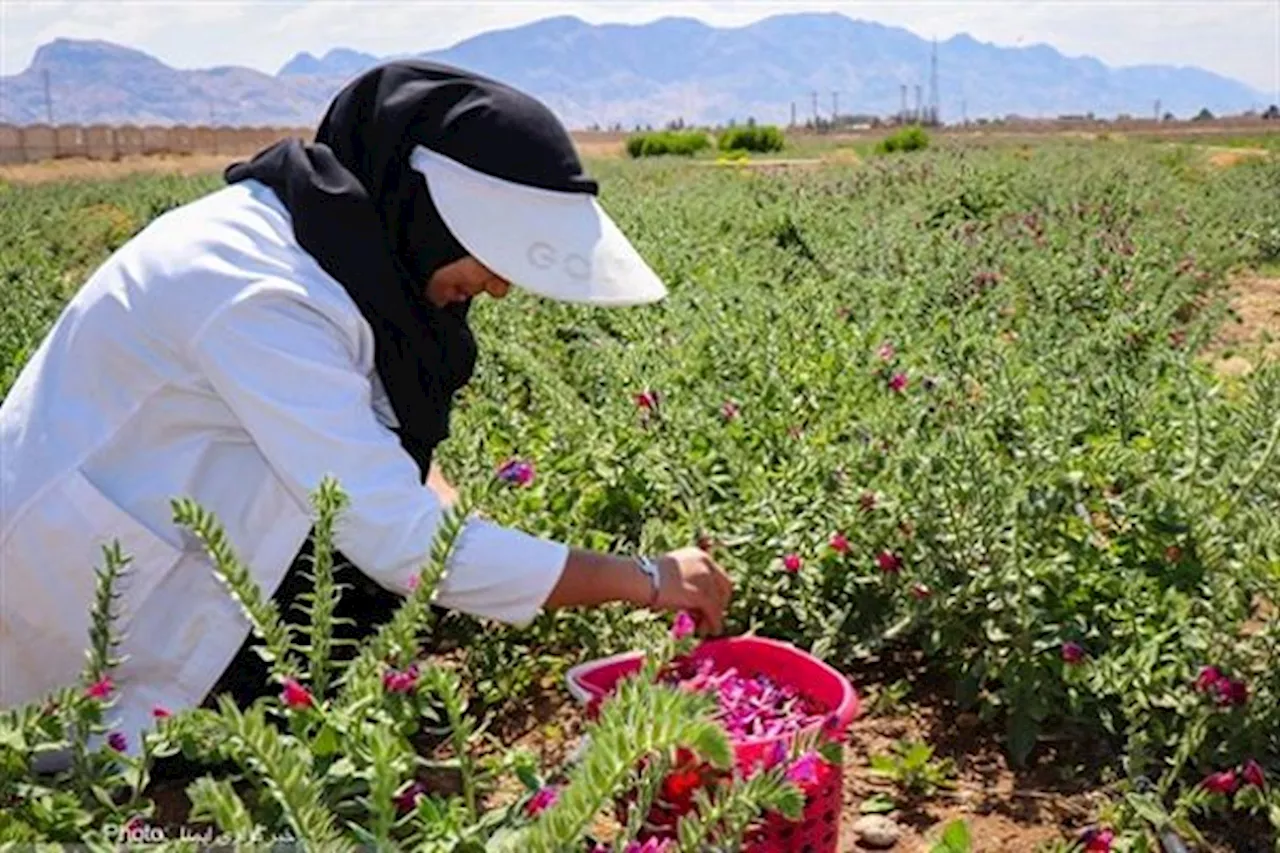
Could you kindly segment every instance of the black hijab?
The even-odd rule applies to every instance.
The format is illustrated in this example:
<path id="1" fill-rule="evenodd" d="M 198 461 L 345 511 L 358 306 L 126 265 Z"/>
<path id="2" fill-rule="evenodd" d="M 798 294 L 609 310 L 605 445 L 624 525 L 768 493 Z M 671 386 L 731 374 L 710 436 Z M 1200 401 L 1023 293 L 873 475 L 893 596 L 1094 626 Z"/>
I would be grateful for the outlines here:
<path id="1" fill-rule="evenodd" d="M 386 63 L 354 79 L 334 98 L 311 145 L 292 138 L 269 147 L 248 162 L 233 164 L 224 175 L 230 184 L 253 178 L 269 186 L 290 212 L 297 241 L 349 294 L 374 331 L 376 368 L 397 417 L 401 444 L 415 461 L 425 482 L 435 447 L 448 436 L 453 396 L 470 380 L 476 363 L 476 342 L 467 321 L 469 302 L 438 309 L 424 299 L 425 284 L 434 271 L 468 253 L 445 225 L 420 175 L 410 167 L 410 153 L 420 144 L 488 175 L 519 184 L 557 190 L 597 194 L 598 185 L 585 174 L 569 133 L 549 109 L 530 96 L 492 80 L 445 65 L 420 61 Z"/>

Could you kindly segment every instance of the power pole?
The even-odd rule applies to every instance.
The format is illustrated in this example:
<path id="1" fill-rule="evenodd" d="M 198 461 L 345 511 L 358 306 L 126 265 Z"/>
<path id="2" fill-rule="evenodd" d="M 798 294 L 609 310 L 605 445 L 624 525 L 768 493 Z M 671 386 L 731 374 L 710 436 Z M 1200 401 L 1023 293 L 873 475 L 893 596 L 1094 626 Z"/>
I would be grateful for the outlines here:
<path id="1" fill-rule="evenodd" d="M 1155 101 L 1154 110 L 1154 118 L 1156 122 L 1159 122 L 1161 117 L 1161 100 L 1157 98 Z"/>
<path id="2" fill-rule="evenodd" d="M 899 121 L 902 125 L 906 123 L 908 114 L 908 87 L 905 83 L 901 85 L 901 106 L 899 116 Z"/>
<path id="3" fill-rule="evenodd" d="M 931 57 L 929 108 L 930 112 L 929 123 L 933 125 L 940 125 L 938 64 L 937 41 L 935 36 L 933 41 Z"/>
<path id="4" fill-rule="evenodd" d="M 962 99 L 961 107 L 962 117 L 962 124 L 967 126 L 968 122 L 967 117 L 967 99 Z"/>
<path id="5" fill-rule="evenodd" d="M 795 128 L 796 124 L 796 104 L 794 100 L 791 102 L 790 121 L 790 126 Z"/>
<path id="6" fill-rule="evenodd" d="M 838 107 L 838 92 L 834 91 L 832 93 L 832 117 L 833 125 L 838 119 L 839 114 Z"/>
<path id="7" fill-rule="evenodd" d="M 915 120 L 918 124 L 921 120 L 923 104 L 922 103 L 922 87 L 917 83 L 914 88 L 915 92 Z"/>
<path id="8" fill-rule="evenodd" d="M 818 110 L 818 93 L 815 89 L 811 94 L 812 100 L 813 119 L 816 127 L 819 117 Z"/>
<path id="9" fill-rule="evenodd" d="M 43 72 L 43 82 L 46 105 L 47 121 L 50 126 L 54 124 L 51 92 L 50 73 L 46 68 Z"/>

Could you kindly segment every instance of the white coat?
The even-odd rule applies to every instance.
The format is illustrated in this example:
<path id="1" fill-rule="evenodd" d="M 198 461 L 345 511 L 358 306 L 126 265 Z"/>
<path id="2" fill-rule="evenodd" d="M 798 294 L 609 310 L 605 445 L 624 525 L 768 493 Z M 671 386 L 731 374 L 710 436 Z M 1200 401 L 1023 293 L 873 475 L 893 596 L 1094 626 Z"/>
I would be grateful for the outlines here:
<path id="1" fill-rule="evenodd" d="M 228 186 L 159 217 L 112 256 L 76 294 L 21 372 L 0 410 L 0 707 L 28 703 L 75 681 L 86 661 L 90 609 L 103 546 L 115 538 L 132 561 L 118 606 L 126 661 L 114 676 L 119 693 L 112 714 L 134 754 L 156 704 L 174 710 L 200 705 L 249 632 L 247 619 L 221 585 L 200 542 L 173 522 L 171 498 L 190 497 L 216 515 L 265 595 L 274 592 L 311 529 L 309 494 L 325 475 L 334 475 L 351 501 L 335 536 L 335 546 L 382 587 L 404 594 L 428 556 L 443 508 L 389 428 L 395 421 L 374 369 L 374 336 L 354 301 L 295 241 L 288 212 L 265 185 L 252 181 Z M 512 624 L 523 624 L 535 616 L 562 573 L 568 547 L 474 518 L 464 530 L 436 599 L 442 606 Z"/>

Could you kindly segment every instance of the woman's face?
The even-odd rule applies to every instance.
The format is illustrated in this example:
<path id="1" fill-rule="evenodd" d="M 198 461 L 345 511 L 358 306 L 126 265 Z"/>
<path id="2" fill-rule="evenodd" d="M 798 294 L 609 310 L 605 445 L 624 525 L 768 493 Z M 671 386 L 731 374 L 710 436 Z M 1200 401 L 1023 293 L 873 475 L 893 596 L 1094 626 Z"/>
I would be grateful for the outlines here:
<path id="1" fill-rule="evenodd" d="M 425 293 L 427 300 L 436 307 L 442 307 L 473 298 L 482 293 L 487 293 L 496 299 L 504 298 L 510 290 L 510 284 L 496 275 L 471 256 L 466 256 L 436 270 L 427 282 Z"/>

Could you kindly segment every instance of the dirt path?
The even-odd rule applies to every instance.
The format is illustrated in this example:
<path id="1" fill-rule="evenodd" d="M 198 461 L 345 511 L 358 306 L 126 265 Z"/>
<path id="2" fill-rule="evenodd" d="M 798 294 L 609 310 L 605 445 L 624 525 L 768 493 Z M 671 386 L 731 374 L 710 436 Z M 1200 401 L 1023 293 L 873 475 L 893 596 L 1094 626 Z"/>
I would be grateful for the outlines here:
<path id="1" fill-rule="evenodd" d="M 1238 320 L 1229 320 L 1221 327 L 1213 344 L 1205 354 L 1213 363 L 1216 370 L 1223 375 L 1236 376 L 1248 373 L 1262 361 L 1280 358 L 1280 277 L 1255 274 L 1241 277 L 1230 288 L 1230 305 Z"/>
<path id="2" fill-rule="evenodd" d="M 118 161 L 96 160 L 84 158 L 52 159 L 38 162 L 0 166 L 0 181 L 18 184 L 32 184 L 76 180 L 103 180 L 119 178 L 134 173 L 173 174 L 187 176 L 220 172 L 233 162 L 244 159 L 240 156 L 220 155 L 150 155 L 124 158 Z"/>

